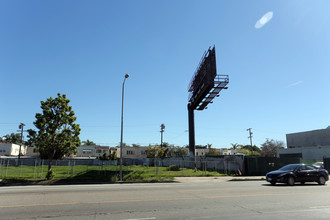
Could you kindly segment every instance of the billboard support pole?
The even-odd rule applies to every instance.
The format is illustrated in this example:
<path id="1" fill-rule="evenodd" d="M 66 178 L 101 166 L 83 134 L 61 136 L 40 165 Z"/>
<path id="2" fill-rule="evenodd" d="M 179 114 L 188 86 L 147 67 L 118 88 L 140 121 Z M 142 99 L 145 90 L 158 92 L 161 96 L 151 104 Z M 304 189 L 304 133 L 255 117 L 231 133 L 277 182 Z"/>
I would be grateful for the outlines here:
<path id="1" fill-rule="evenodd" d="M 195 133 L 194 116 L 194 108 L 192 108 L 190 102 L 188 105 L 188 114 L 189 132 L 189 154 L 190 158 L 194 160 L 194 168 L 196 168 L 196 162 L 195 145 Z"/>

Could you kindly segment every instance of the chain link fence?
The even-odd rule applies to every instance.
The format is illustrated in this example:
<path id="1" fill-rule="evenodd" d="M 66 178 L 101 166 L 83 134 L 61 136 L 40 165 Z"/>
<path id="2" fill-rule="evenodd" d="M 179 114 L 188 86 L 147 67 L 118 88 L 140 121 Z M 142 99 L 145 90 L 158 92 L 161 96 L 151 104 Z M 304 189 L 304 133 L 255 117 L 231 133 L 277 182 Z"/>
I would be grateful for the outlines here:
<path id="1" fill-rule="evenodd" d="M 170 174 L 177 176 L 189 176 L 193 175 L 202 176 L 207 176 L 211 174 L 208 172 L 216 172 L 220 174 L 240 174 L 243 168 L 243 158 L 237 157 L 225 157 L 221 158 L 198 158 L 198 160 L 194 161 L 189 158 L 175 158 L 153 159 L 146 158 L 140 159 L 123 159 L 123 171 L 124 175 L 135 171 L 140 172 L 149 173 L 155 175 L 169 174 L 168 172 L 171 171 L 177 171 Z M 63 160 L 56 160 L 52 161 L 51 168 L 56 178 L 65 178 L 80 177 L 88 179 L 89 178 L 94 178 L 98 176 L 117 176 L 119 172 L 119 162 L 115 161 L 104 161 L 96 159 L 65 159 Z M 20 160 L 17 158 L 0 158 L 0 179 L 9 178 L 20 178 L 36 180 L 40 179 L 44 179 L 48 171 L 48 160 L 43 160 L 36 158 L 21 158 Z"/>

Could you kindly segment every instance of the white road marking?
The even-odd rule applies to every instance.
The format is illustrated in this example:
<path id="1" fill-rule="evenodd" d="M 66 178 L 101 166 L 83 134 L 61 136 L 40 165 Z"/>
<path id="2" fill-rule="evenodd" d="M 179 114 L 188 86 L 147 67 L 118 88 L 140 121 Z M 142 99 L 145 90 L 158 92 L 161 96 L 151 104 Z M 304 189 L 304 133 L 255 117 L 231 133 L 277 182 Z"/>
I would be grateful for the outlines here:
<path id="1" fill-rule="evenodd" d="M 329 209 L 330 207 L 330 206 L 317 206 L 313 207 L 308 207 L 311 209 Z"/>

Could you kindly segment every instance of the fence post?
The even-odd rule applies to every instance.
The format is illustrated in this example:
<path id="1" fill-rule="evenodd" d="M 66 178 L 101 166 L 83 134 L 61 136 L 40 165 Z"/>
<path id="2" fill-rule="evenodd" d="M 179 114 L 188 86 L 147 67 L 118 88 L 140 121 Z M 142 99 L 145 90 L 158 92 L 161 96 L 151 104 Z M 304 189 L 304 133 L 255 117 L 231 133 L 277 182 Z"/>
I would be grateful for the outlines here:
<path id="1" fill-rule="evenodd" d="M 36 170 L 36 159 L 34 162 L 34 173 L 33 177 L 35 178 Z"/>
<path id="2" fill-rule="evenodd" d="M 75 165 L 75 161 L 74 159 L 73 171 L 73 176 L 74 174 Z"/>
<path id="3" fill-rule="evenodd" d="M 1 160 L 0 163 L 0 167 L 1 171 L 0 169 L 1 173 L 1 176 L 3 176 L 3 165 L 2 165 L 4 160 Z"/>
<path id="4" fill-rule="evenodd" d="M 2 177 L 2 160 L 0 160 L 0 171 Z"/>
<path id="5" fill-rule="evenodd" d="M 8 158 L 7 163 L 6 176 L 7 178 L 8 168 L 9 164 L 9 160 Z"/>
<path id="6" fill-rule="evenodd" d="M 229 175 L 231 175 L 230 163 L 229 161 L 228 167 L 229 171 Z"/>
<path id="7" fill-rule="evenodd" d="M 21 162 L 20 169 L 20 178 L 22 174 L 22 170 L 23 160 L 19 161 Z"/>
<path id="8" fill-rule="evenodd" d="M 41 173 L 40 177 L 42 177 L 44 174 L 44 162 L 46 161 L 42 160 L 41 163 Z"/>
<path id="9" fill-rule="evenodd" d="M 58 163 L 58 161 L 56 159 L 55 168 L 55 176 L 56 174 Z"/>
<path id="10" fill-rule="evenodd" d="M 70 160 L 68 160 L 68 171 L 67 176 L 69 176 L 70 167 L 71 163 L 70 165 Z"/>

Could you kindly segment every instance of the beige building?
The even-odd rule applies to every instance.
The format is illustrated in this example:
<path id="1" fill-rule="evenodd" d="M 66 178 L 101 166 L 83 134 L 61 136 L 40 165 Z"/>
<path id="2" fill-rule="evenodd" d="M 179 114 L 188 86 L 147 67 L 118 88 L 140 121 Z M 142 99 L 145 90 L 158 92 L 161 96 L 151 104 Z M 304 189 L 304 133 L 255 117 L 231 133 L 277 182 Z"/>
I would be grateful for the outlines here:
<path id="1" fill-rule="evenodd" d="M 103 155 L 105 152 L 108 156 L 110 152 L 110 147 L 108 146 L 81 146 L 77 148 L 78 152 L 77 151 L 76 157 L 98 157 L 99 155 Z"/>
<path id="2" fill-rule="evenodd" d="M 27 147 L 26 157 L 27 156 L 38 157 L 39 155 L 39 150 L 35 147 Z"/>
<path id="3" fill-rule="evenodd" d="M 147 158 L 147 156 L 146 152 L 148 148 L 149 147 L 123 147 L 123 158 L 130 158 L 134 159 L 139 158 Z M 117 148 L 111 151 L 116 151 L 117 158 L 120 158 L 120 147 Z"/>

